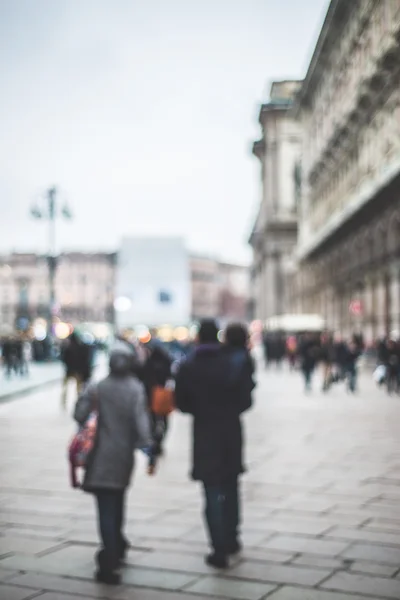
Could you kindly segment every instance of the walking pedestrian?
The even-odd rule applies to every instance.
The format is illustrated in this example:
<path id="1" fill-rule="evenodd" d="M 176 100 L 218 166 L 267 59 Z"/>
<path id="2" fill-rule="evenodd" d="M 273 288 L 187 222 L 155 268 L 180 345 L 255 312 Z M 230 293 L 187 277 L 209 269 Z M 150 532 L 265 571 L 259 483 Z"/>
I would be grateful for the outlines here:
<path id="1" fill-rule="evenodd" d="M 395 339 L 389 339 L 386 346 L 386 376 L 387 388 L 389 395 L 393 392 L 398 393 L 400 388 L 400 346 Z"/>
<path id="2" fill-rule="evenodd" d="M 71 379 L 76 382 L 78 396 L 82 390 L 84 384 L 90 379 L 92 368 L 90 353 L 90 347 L 82 342 L 77 333 L 72 332 L 64 344 L 61 350 L 61 359 L 65 367 L 65 374 L 63 382 L 62 397 L 62 404 L 65 408 L 67 402 L 68 384 Z"/>
<path id="3" fill-rule="evenodd" d="M 312 377 L 317 363 L 319 352 L 318 344 L 312 334 L 306 333 L 301 343 L 299 352 L 301 360 L 301 369 L 304 377 L 306 394 L 312 389 Z"/>
<path id="4" fill-rule="evenodd" d="M 322 363 L 323 367 L 323 384 L 322 391 L 326 392 L 330 389 L 332 382 L 332 368 L 334 357 L 334 351 L 333 340 L 329 334 L 323 334 L 321 337 L 321 346 L 320 359 Z"/>
<path id="5" fill-rule="evenodd" d="M 148 348 L 150 352 L 142 370 L 141 378 L 145 386 L 151 416 L 153 440 L 154 440 L 153 453 L 153 461 L 155 461 L 164 453 L 163 444 L 168 428 L 168 416 L 162 416 L 155 414 L 152 410 L 152 399 L 155 388 L 159 387 L 164 388 L 171 377 L 171 372 L 172 360 L 159 343 L 156 342 Z"/>
<path id="6" fill-rule="evenodd" d="M 129 545 L 123 534 L 125 497 L 134 466 L 134 452 L 136 448 L 149 449 L 152 444 L 149 419 L 146 403 L 144 386 L 132 373 L 132 364 L 133 356 L 128 347 L 120 346 L 110 354 L 110 372 L 107 378 L 96 384 L 89 385 L 77 403 L 74 415 L 76 421 L 82 426 L 95 408 L 98 412 L 98 425 L 95 446 L 87 467 L 83 484 L 83 490 L 93 494 L 97 502 L 99 529 L 103 548 L 96 554 L 97 568 L 96 580 L 109 584 L 118 584 L 120 580 L 118 568 L 125 555 Z"/>
<path id="7" fill-rule="evenodd" d="M 346 359 L 344 365 L 345 377 L 346 375 L 348 389 L 350 392 L 355 393 L 357 388 L 357 362 L 360 356 L 361 352 L 359 347 L 355 341 L 351 341 L 347 347 Z"/>
<path id="8" fill-rule="evenodd" d="M 205 517 L 213 552 L 205 558 L 208 565 L 218 568 L 226 568 L 228 564 L 228 556 L 240 551 L 239 525 L 240 521 L 239 477 L 244 470 L 242 455 L 243 449 L 242 429 L 240 415 L 251 406 L 251 397 L 248 391 L 253 383 L 246 369 L 241 369 L 231 355 L 218 341 L 218 327 L 213 320 L 206 320 L 201 323 L 198 335 L 197 346 L 193 354 L 182 365 L 176 378 L 176 403 L 179 410 L 193 416 L 193 463 L 192 478 L 203 483 L 205 502 Z"/>

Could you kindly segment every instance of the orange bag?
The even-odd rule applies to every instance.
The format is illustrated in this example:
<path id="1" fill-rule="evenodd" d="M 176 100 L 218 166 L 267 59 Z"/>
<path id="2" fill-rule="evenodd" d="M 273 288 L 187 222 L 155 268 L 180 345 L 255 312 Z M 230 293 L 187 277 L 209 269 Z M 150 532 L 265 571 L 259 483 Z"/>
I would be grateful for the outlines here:
<path id="1" fill-rule="evenodd" d="M 158 416 L 166 416 L 173 412 L 175 408 L 174 390 L 167 387 L 157 386 L 152 389 L 151 405 L 151 409 L 154 414 Z"/>

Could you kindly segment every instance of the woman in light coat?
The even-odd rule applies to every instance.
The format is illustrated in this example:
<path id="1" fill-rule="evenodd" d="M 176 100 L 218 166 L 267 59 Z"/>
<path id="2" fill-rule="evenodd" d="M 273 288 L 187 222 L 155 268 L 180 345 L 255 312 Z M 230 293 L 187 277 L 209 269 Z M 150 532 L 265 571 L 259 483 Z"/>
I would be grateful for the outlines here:
<path id="1" fill-rule="evenodd" d="M 120 579 L 117 569 L 126 552 L 128 545 L 122 533 L 124 518 L 124 506 L 125 492 L 129 485 L 134 466 L 134 452 L 136 448 L 149 449 L 152 444 L 151 431 L 144 387 L 132 373 L 132 366 L 135 356 L 126 345 L 120 344 L 110 354 L 110 374 L 97 384 L 90 385 L 79 399 L 76 406 L 74 416 L 79 425 L 83 425 L 93 409 L 97 409 L 99 414 L 97 434 L 94 449 L 89 460 L 83 485 L 84 491 L 94 494 L 97 503 L 99 524 L 103 547 L 97 555 L 98 570 L 96 576 L 99 581 L 111 584 L 118 584 Z"/>

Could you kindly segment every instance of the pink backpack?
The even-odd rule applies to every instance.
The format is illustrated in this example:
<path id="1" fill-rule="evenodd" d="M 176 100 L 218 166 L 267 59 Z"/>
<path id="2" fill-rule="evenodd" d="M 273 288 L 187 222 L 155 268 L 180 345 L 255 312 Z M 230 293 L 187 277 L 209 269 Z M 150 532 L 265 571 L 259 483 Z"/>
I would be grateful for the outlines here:
<path id="1" fill-rule="evenodd" d="M 92 409 L 85 423 L 80 427 L 70 443 L 68 452 L 70 468 L 70 477 L 72 488 L 82 487 L 77 478 L 77 469 L 80 468 L 86 469 L 95 446 L 98 428 L 98 419 L 99 417 L 97 403 L 97 394 L 93 393 Z"/>

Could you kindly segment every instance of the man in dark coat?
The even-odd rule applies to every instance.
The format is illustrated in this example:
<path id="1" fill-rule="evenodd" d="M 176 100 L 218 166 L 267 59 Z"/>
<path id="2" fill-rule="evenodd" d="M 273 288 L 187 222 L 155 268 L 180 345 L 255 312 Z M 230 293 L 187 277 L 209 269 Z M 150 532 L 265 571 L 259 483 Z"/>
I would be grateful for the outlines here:
<path id="1" fill-rule="evenodd" d="M 214 321 L 206 320 L 201 325 L 198 337 L 198 345 L 194 353 L 181 367 L 176 380 L 176 402 L 178 409 L 193 416 L 193 465 L 192 478 L 203 482 L 206 505 L 205 515 L 213 551 L 205 560 L 209 565 L 219 568 L 224 568 L 228 565 L 227 556 L 238 552 L 241 548 L 239 538 L 239 502 L 238 477 L 244 470 L 242 456 L 242 430 L 240 418 L 241 413 L 251 407 L 251 397 L 248 391 L 252 386 L 251 373 L 245 370 L 237 369 L 231 355 L 218 342 L 218 329 Z"/>
<path id="2" fill-rule="evenodd" d="M 68 338 L 64 344 L 61 351 L 61 359 L 65 367 L 65 374 L 62 393 L 62 403 L 65 407 L 67 400 L 68 383 L 70 379 L 75 379 L 77 386 L 77 390 L 78 396 L 82 389 L 82 385 L 90 379 L 92 371 L 91 356 L 90 347 L 82 341 L 74 331 Z"/>

